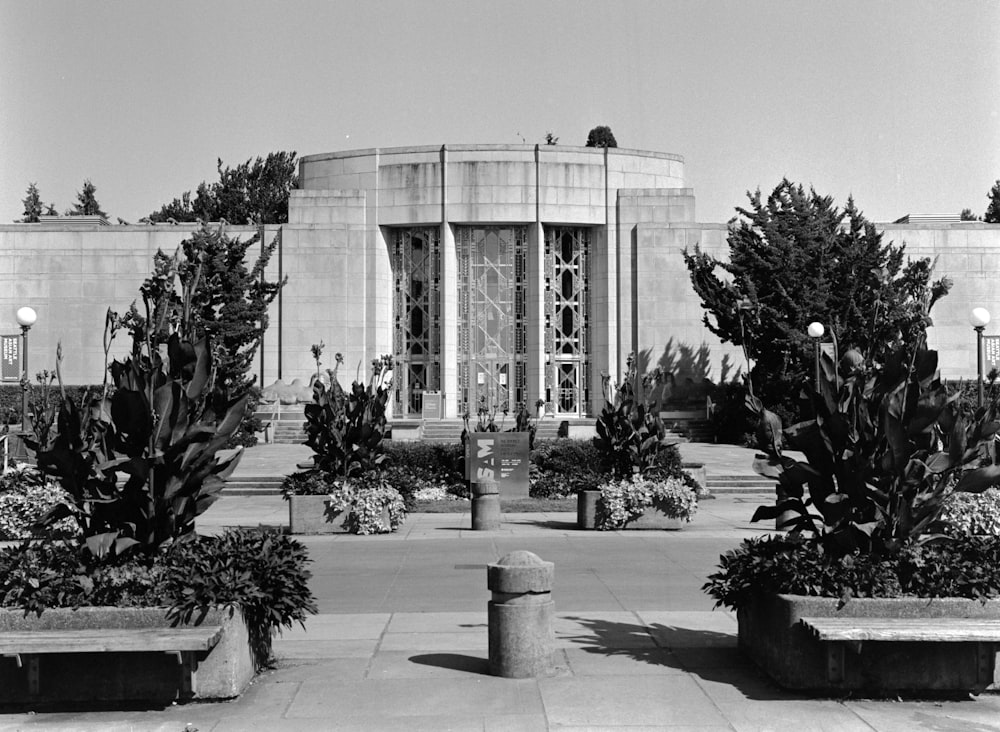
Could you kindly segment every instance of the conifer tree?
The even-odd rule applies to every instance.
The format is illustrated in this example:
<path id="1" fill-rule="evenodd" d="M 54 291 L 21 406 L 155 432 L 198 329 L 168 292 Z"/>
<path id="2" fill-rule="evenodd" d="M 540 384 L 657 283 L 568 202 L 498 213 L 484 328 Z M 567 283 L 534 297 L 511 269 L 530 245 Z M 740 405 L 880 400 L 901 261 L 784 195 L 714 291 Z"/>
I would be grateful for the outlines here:
<path id="1" fill-rule="evenodd" d="M 72 209 L 67 211 L 67 215 L 98 215 L 106 218 L 107 215 L 101 208 L 96 198 L 96 187 L 88 178 L 84 183 L 82 190 L 77 193 L 77 202 Z"/>
<path id="2" fill-rule="evenodd" d="M 988 194 L 989 203 L 982 220 L 987 223 L 1000 223 L 1000 180 L 997 180 L 991 189 Z"/>
<path id="3" fill-rule="evenodd" d="M 618 145 L 610 127 L 601 125 L 594 128 L 589 132 L 585 147 L 617 148 Z"/>
<path id="4" fill-rule="evenodd" d="M 703 302 L 705 326 L 724 342 L 742 346 L 751 361 L 753 390 L 770 410 L 783 406 L 784 415 L 794 414 L 801 385 L 814 373 L 814 346 L 806 331 L 810 322 L 817 321 L 836 337 L 841 354 L 853 347 L 877 359 L 879 354 L 927 326 L 920 303 L 931 294 L 932 263 L 928 258 L 904 261 L 904 245 L 882 244 L 882 236 L 849 198 L 843 211 L 835 207 L 832 199 L 784 179 L 765 200 L 759 191 L 749 195 L 749 208 L 737 208 L 738 216 L 730 222 L 728 235 L 729 259 L 724 262 L 702 252 L 697 245 L 683 254 L 694 289 Z M 944 279 L 932 288 L 939 295 L 951 285 Z"/>
<path id="5" fill-rule="evenodd" d="M 26 192 L 26 197 L 23 201 L 24 209 L 22 223 L 37 223 L 43 213 L 43 206 L 38 189 L 35 183 L 30 183 Z"/>

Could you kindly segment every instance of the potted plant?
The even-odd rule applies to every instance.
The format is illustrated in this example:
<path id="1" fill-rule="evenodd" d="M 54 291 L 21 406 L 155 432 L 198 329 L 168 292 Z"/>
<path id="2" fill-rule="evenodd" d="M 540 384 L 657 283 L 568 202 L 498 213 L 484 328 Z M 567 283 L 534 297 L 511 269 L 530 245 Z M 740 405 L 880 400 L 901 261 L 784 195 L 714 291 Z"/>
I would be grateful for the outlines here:
<path id="1" fill-rule="evenodd" d="M 349 392 L 343 390 L 336 376 L 344 358 L 337 352 L 334 369 L 329 370 L 329 388 L 321 379 L 313 383 L 314 402 L 305 406 L 307 445 L 314 450 L 314 463 L 311 469 L 291 476 L 283 483 L 282 492 L 288 503 L 291 533 L 382 533 L 395 530 L 405 519 L 405 507 L 400 493 L 385 481 L 382 470 L 386 457 L 383 441 L 389 429 L 386 411 L 391 392 L 393 361 L 388 355 L 372 361 L 372 371 L 367 385 L 354 381 Z"/>
<path id="2" fill-rule="evenodd" d="M 948 394 L 937 373 L 937 354 L 925 345 L 931 305 L 948 291 L 947 280 L 932 286 L 913 331 L 871 356 L 849 349 L 839 361 L 824 352 L 816 387 L 805 389 L 807 418 L 782 431 L 780 421 L 751 397 L 749 403 L 762 416 L 757 438 L 765 454 L 757 457 L 755 470 L 778 481 L 778 503 L 758 508 L 751 520 L 777 519 L 789 535 L 749 540 L 721 558 L 720 569 L 704 587 L 718 602 L 738 611 L 740 647 L 781 684 L 790 688 L 888 693 L 915 690 L 978 691 L 992 683 L 993 655 L 961 650 L 946 642 L 856 643 L 833 674 L 832 645 L 808 630 L 808 618 L 847 618 L 862 626 L 861 618 L 925 618 L 933 630 L 935 618 L 1000 618 L 1000 581 L 996 561 L 1000 545 L 995 537 L 953 539 L 940 530 L 947 497 L 952 492 L 980 493 L 1000 479 L 1000 465 L 995 464 L 989 447 L 1000 424 L 997 402 L 975 409 Z M 781 433 L 790 447 L 804 453 L 805 460 L 796 460 L 782 452 Z"/>
<path id="3" fill-rule="evenodd" d="M 671 477 L 660 479 L 640 475 L 631 480 L 611 480 L 601 486 L 596 506 L 595 528 L 599 530 L 614 530 L 626 528 L 641 529 L 680 529 L 686 523 L 690 522 L 697 509 L 697 495 L 681 478 Z"/>

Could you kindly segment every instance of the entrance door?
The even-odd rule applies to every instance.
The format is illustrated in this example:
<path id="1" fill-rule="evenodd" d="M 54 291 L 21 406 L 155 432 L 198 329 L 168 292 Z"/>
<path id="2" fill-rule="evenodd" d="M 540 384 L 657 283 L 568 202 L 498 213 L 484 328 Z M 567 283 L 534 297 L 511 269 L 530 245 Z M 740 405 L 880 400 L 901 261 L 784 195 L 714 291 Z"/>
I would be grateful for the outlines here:
<path id="1" fill-rule="evenodd" d="M 557 361 L 556 366 L 556 411 L 559 416 L 580 416 L 582 412 L 582 406 L 580 402 L 581 390 L 580 386 L 581 382 L 581 367 L 579 361 Z"/>

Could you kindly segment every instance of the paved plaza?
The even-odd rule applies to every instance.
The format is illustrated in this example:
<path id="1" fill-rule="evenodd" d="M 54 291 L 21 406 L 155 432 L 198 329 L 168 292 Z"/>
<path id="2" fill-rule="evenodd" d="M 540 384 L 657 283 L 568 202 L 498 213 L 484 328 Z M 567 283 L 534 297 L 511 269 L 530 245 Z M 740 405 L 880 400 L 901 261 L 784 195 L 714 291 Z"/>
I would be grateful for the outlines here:
<path id="1" fill-rule="evenodd" d="M 730 612 L 715 609 L 700 588 L 723 552 L 768 528 L 747 523 L 756 505 L 774 498 L 766 493 L 741 493 L 703 500 L 693 523 L 681 531 L 584 532 L 576 530 L 574 513 L 507 514 L 499 532 L 472 532 L 469 514 L 414 514 L 396 534 L 368 537 L 342 535 L 301 538 L 309 549 L 319 615 L 275 640 L 277 666 L 258 677 L 242 697 L 232 702 L 188 704 L 144 711 L 14 714 L 0 715 L 0 730 L 147 730 L 217 732 L 248 730 L 358 730 L 524 732 L 551 730 L 887 730 L 1000 730 L 1000 695 L 987 694 L 961 701 L 814 699 L 778 689 L 736 650 L 736 620 Z M 542 679 L 514 680 L 491 677 L 487 670 L 486 565 L 517 549 L 526 549 L 555 564 L 556 652 L 554 672 Z M 287 525 L 287 507 L 278 496 L 223 497 L 199 521 L 199 531 L 216 532 L 227 526 Z M 244 469 L 254 474 L 298 453 L 266 447 L 252 450 Z"/>

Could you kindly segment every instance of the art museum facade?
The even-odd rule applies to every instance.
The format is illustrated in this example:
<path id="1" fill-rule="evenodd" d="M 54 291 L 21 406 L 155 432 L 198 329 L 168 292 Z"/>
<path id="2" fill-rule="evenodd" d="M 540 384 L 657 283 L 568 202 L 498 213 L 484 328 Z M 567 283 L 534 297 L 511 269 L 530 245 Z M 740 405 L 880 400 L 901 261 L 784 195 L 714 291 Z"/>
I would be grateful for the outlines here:
<path id="1" fill-rule="evenodd" d="M 348 151 L 301 158 L 299 190 L 291 192 L 288 224 L 265 227 L 265 240 L 278 238 L 279 249 L 268 268 L 269 278 L 289 278 L 279 301 L 274 303 L 258 369 L 261 384 L 308 378 L 315 370 L 310 344 L 326 342 L 325 367 L 339 351 L 346 358 L 342 375 L 349 381 L 377 355 L 391 352 L 397 360 L 395 415 L 420 415 L 426 391 L 440 395 L 444 416 L 457 417 L 482 405 L 502 411 L 543 400 L 549 413 L 567 418 L 595 415 L 602 405 L 601 375 L 621 373 L 628 353 L 637 353 L 641 369 L 662 367 L 679 387 L 732 378 L 745 367 L 741 351 L 720 343 L 702 324 L 702 308 L 690 285 L 680 251 L 696 244 L 714 256 L 726 256 L 726 224 L 696 222 L 694 190 L 687 186 L 683 159 L 678 155 L 630 150 L 518 145 L 449 145 Z M 100 383 L 104 358 L 101 335 L 106 306 L 123 311 L 136 296 L 157 249 L 172 251 L 194 228 L 190 225 L 105 226 L 87 221 L 0 226 L 0 332 L 16 333 L 15 309 L 28 304 L 39 313 L 31 333 L 30 372 L 52 367 L 57 342 L 62 342 L 67 383 Z M 975 339 L 966 314 L 981 305 L 1000 315 L 1000 289 L 994 281 L 1000 262 L 1000 226 L 972 223 L 879 224 L 887 240 L 906 244 L 910 257 L 938 257 L 936 274 L 952 276 L 955 290 L 938 307 L 930 339 L 942 352 L 942 374 L 950 379 L 975 376 Z M 229 226 L 231 235 L 252 236 L 254 228 Z"/>

